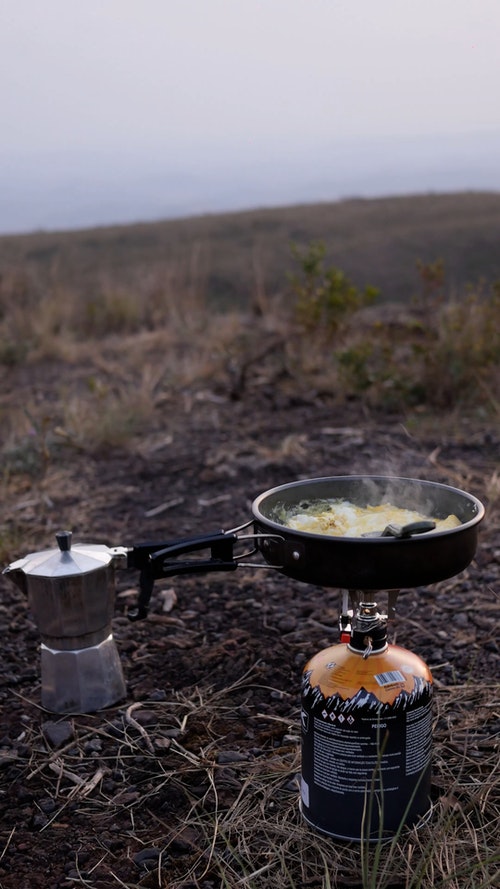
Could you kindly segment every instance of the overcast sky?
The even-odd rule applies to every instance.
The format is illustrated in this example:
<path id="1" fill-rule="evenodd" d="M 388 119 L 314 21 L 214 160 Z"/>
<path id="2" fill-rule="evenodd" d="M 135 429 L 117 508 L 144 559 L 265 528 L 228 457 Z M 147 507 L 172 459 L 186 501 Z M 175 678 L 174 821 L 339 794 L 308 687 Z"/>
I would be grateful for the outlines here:
<path id="1" fill-rule="evenodd" d="M 7 179 L 10 202 L 26 181 L 40 187 L 55 176 L 54 163 L 62 180 L 67 169 L 84 177 L 99 168 L 101 188 L 125 171 L 169 166 L 198 176 L 234 162 L 297 159 L 334 145 L 395 139 L 480 136 L 486 142 L 500 132 L 500 0 L 0 0 L 0 187 Z"/>

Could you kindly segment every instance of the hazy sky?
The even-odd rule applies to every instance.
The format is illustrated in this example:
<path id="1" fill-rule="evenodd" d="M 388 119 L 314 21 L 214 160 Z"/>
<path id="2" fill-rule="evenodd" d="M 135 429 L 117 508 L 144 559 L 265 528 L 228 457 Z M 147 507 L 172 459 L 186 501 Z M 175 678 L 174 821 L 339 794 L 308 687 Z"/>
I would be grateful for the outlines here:
<path id="1" fill-rule="evenodd" d="M 305 149 L 362 138 L 485 134 L 500 133 L 500 0 L 0 0 L 0 176 L 8 177 L 11 195 L 17 177 L 44 178 L 53 157 L 62 175 L 66 167 L 112 158 L 116 167 L 168 163 L 184 169 L 195 163 L 197 171 L 238 158 L 259 159 L 300 156 Z M 103 166 L 103 179 L 114 174 Z"/>

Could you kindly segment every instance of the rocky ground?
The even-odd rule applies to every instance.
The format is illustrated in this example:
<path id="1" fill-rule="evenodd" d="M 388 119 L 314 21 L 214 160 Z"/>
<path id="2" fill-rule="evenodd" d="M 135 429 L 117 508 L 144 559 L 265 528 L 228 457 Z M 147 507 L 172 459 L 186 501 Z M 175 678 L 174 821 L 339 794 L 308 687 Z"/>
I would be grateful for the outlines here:
<path id="1" fill-rule="evenodd" d="M 264 876 L 252 875 L 250 850 L 231 837 L 229 813 L 240 811 L 242 820 L 268 818 L 299 846 L 310 842 L 297 810 L 298 720 L 301 670 L 310 655 L 337 641 L 338 591 L 292 581 L 273 570 L 244 566 L 226 574 L 175 577 L 156 584 L 147 621 L 130 623 L 126 612 L 135 604 L 137 573 L 117 570 L 114 633 L 126 680 L 127 698 L 97 714 L 56 715 L 40 706 L 39 634 L 22 593 L 4 576 L 0 578 L 0 708 L 0 886 L 4 889 L 60 889 L 74 886 L 121 887 L 326 886 L 304 863 L 287 877 L 274 875 L 261 848 L 255 855 Z M 26 534 L 27 548 L 53 546 L 56 529 L 71 528 L 75 540 L 129 546 L 145 540 L 166 540 L 240 526 L 251 518 L 251 500 L 270 487 L 307 477 L 360 474 L 409 476 L 455 485 L 478 496 L 487 507 L 475 560 L 461 575 L 428 587 L 402 591 L 391 637 L 420 655 L 431 666 L 437 687 L 451 707 L 468 686 L 499 687 L 500 655 L 497 627 L 500 605 L 500 437 L 497 423 L 456 422 L 455 427 L 362 414 L 357 409 L 257 392 L 235 402 L 208 390 L 164 402 L 154 427 L 125 450 L 96 454 L 66 448 L 46 467 L 43 482 L 11 484 L 3 509 Z M 500 729 L 499 709 L 484 710 L 480 721 L 483 741 L 491 746 Z M 352 866 L 335 885 L 361 885 Z M 209 826 L 215 820 L 226 840 L 223 852 Z M 454 761 L 453 740 L 448 738 L 449 761 Z M 12 557 L 24 554 L 21 542 Z"/>

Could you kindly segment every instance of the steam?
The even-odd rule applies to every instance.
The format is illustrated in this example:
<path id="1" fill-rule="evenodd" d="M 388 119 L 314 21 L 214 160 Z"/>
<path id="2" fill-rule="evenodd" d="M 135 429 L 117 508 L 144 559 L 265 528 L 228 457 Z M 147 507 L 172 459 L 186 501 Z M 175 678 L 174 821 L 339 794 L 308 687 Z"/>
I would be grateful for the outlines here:
<path id="1" fill-rule="evenodd" d="M 407 478 L 364 476 L 345 476 L 321 479 L 304 480 L 297 484 L 287 485 L 270 493 L 269 497 L 263 496 L 260 506 L 262 513 L 272 521 L 282 524 L 287 524 L 287 518 L 311 506 L 315 512 L 333 505 L 340 500 L 348 501 L 358 507 L 377 506 L 386 503 L 396 507 L 417 512 L 422 516 L 445 520 L 449 515 L 455 515 L 462 524 L 476 517 L 478 510 L 474 498 L 464 492 L 436 483 Z"/>

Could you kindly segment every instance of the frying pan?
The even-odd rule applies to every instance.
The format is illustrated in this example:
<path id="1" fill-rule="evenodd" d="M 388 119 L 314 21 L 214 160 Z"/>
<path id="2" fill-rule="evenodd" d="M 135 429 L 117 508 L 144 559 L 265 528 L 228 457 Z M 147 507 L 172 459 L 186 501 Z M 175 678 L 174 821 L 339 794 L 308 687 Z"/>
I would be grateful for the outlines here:
<path id="1" fill-rule="evenodd" d="M 294 579 L 323 586 L 365 590 L 396 589 L 419 586 L 439 581 L 457 574 L 470 564 L 476 551 L 478 526 L 484 515 L 484 506 L 475 496 L 458 489 L 442 484 L 414 479 L 376 476 L 339 476 L 303 480 L 270 489 L 256 498 L 252 505 L 255 532 L 263 537 L 257 537 L 257 546 L 267 563 L 276 566 L 281 573 Z M 283 524 L 283 514 L 311 501 L 337 498 L 347 500 L 359 507 L 374 506 L 384 502 L 440 519 L 453 513 L 462 523 L 454 528 L 406 537 L 339 537 L 294 530 Z"/>
<path id="2" fill-rule="evenodd" d="M 478 526 L 484 516 L 484 506 L 475 496 L 447 485 L 409 478 L 373 476 L 336 476 L 303 480 L 270 489 L 256 498 L 252 505 L 252 520 L 237 528 L 164 543 L 140 544 L 126 549 L 128 567 L 141 570 L 137 607 L 128 611 L 129 620 L 137 620 L 146 617 L 155 579 L 184 574 L 232 571 L 239 566 L 272 568 L 286 576 L 305 583 L 348 590 L 397 590 L 434 583 L 459 573 L 470 564 L 476 551 Z M 376 506 L 385 502 L 439 519 L 455 515 L 461 523 L 452 528 L 398 536 L 384 536 L 374 537 L 340 537 L 294 530 L 284 523 L 283 515 L 313 500 L 343 499 L 361 507 Z M 251 540 L 252 548 L 241 555 L 234 555 L 234 546 Z M 243 560 L 258 552 L 265 558 L 261 565 Z M 253 524 L 253 533 L 240 533 Z M 206 549 L 210 549 L 210 557 L 199 556 Z M 423 523 L 417 523 L 421 532 Z"/>

